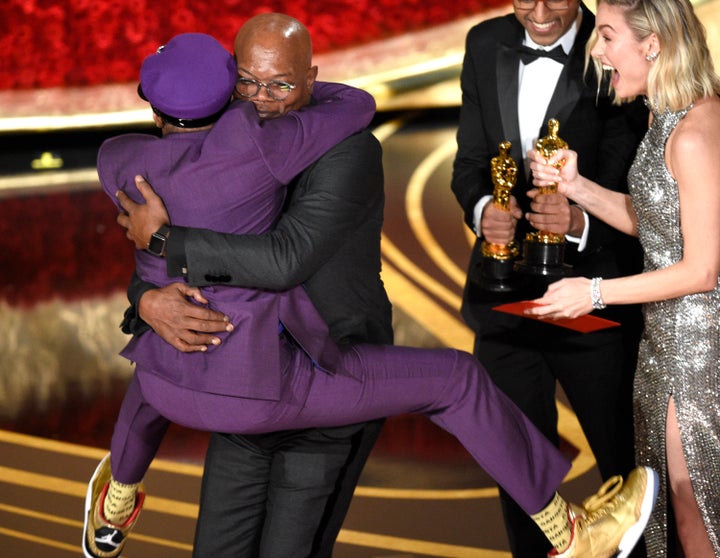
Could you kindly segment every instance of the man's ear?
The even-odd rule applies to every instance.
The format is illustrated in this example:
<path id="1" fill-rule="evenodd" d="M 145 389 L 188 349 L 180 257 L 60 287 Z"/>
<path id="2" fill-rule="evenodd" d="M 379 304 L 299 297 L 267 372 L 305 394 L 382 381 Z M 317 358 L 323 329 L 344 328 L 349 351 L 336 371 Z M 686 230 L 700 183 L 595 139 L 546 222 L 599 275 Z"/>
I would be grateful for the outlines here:
<path id="1" fill-rule="evenodd" d="M 162 129 L 165 123 L 163 119 L 155 112 L 153 112 L 153 120 L 155 124 L 158 128 Z"/>
<path id="2" fill-rule="evenodd" d="M 308 70 L 306 77 L 307 90 L 311 93 L 313 92 L 313 86 L 318 74 L 318 66 L 311 66 Z"/>

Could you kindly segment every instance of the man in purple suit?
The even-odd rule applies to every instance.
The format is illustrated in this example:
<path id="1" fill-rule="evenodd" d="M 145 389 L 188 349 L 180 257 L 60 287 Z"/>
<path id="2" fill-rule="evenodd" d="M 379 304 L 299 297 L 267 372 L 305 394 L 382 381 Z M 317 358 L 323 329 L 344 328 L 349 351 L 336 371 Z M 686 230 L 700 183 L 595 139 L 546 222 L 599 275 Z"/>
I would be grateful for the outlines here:
<path id="1" fill-rule="evenodd" d="M 232 287 L 204 288 L 198 301 L 225 312 L 235 329 L 220 344 L 200 353 L 180 354 L 151 331 L 132 340 L 122 353 L 136 363 L 136 371 L 116 425 L 110 455 L 101 462 L 89 484 L 83 545 L 87 557 L 118 556 L 141 508 L 144 495 L 141 481 L 170 420 L 189 427 L 228 432 L 257 433 L 296 428 L 334 426 L 409 412 L 420 412 L 457 437 L 482 467 L 511 494 L 547 535 L 559 557 L 626 555 L 637 542 L 654 503 L 656 475 L 646 467 L 633 470 L 625 483 L 618 477 L 600 491 L 606 496 L 595 509 L 572 508 L 555 492 L 570 467 L 566 459 L 493 384 L 477 360 L 462 351 L 363 345 L 340 347 L 330 339 L 326 326 L 301 287 L 277 293 Z M 140 88 L 153 107 L 164 138 L 135 135 L 121 136 L 104 143 L 97 159 L 100 181 L 114 200 L 119 187 L 140 201 L 133 179 L 138 172 L 149 178 L 164 201 L 173 222 L 188 226 L 203 226 L 226 232 L 262 232 L 274 223 L 281 208 L 285 183 L 327 148 L 358 127 L 327 115 L 343 113 L 343 120 L 368 123 L 368 99 L 356 90 L 329 85 L 317 88 L 318 106 L 259 124 L 251 105 L 234 103 L 212 127 L 208 126 L 225 105 L 235 80 L 233 59 L 209 36 L 190 33 L 177 37 L 143 63 Z M 160 246 L 137 252 L 138 274 L 155 284 L 169 283 Z"/>

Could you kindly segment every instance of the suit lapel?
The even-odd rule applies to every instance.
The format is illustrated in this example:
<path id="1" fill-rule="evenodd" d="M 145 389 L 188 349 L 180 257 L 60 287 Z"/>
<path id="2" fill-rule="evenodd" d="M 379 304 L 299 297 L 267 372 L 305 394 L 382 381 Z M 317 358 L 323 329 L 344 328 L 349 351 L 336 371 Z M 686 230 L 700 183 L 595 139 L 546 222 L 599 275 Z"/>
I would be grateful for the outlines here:
<path id="1" fill-rule="evenodd" d="M 583 80 L 577 78 L 584 75 L 585 53 L 585 44 L 594 26 L 594 17 L 585 5 L 581 3 L 582 15 L 582 21 L 574 43 L 573 48 L 560 76 L 547 110 L 539 137 L 543 137 L 548 133 L 547 122 L 550 118 L 556 118 L 560 123 L 560 130 L 562 138 L 562 124 L 567 121 L 575 106 L 581 97 L 584 85 Z"/>
<path id="2" fill-rule="evenodd" d="M 547 133 L 547 121 L 551 118 L 557 119 L 561 125 L 567 120 L 580 97 L 582 92 L 582 83 L 572 77 L 577 75 L 578 70 L 582 73 L 582 66 L 577 70 L 574 58 L 572 59 L 564 67 L 550 101 L 544 120 L 539 137 L 544 137 Z"/>
<path id="3" fill-rule="evenodd" d="M 519 140 L 519 127 L 517 106 L 518 92 L 518 69 L 519 59 L 517 53 L 506 45 L 501 45 L 497 52 L 497 78 L 496 85 L 504 137 L 515 145 Z"/>
<path id="4" fill-rule="evenodd" d="M 497 73 L 496 90 L 503 131 L 503 139 L 511 142 L 511 156 L 517 161 L 519 174 L 524 176 L 524 156 L 520 134 L 518 116 L 518 97 L 519 93 L 518 70 L 520 61 L 518 53 L 514 49 L 513 45 L 521 45 L 523 38 L 523 28 L 517 23 L 518 33 L 514 40 L 508 43 L 500 43 L 496 55 Z"/>

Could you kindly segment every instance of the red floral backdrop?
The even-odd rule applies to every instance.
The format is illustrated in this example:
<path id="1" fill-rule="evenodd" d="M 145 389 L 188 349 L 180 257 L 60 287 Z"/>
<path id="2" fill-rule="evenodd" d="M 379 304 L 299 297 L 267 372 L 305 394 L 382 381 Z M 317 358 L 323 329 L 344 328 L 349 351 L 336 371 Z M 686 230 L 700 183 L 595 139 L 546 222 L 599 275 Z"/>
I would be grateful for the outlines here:
<path id="1" fill-rule="evenodd" d="M 316 52 L 325 52 L 425 28 L 505 4 L 508 0 L 301 0 L 207 0 L 203 2 L 184 0 L 3 0 L 0 6 L 0 89 L 40 88 L 71 85 L 88 85 L 135 80 L 141 60 L 176 33 L 190 31 L 205 32 L 213 35 L 230 48 L 237 29 L 250 17 L 259 13 L 274 11 L 288 13 L 305 23 L 312 33 Z"/>
<path id="2" fill-rule="evenodd" d="M 56 298 L 75 300 L 125 290 L 134 268 L 133 248 L 115 221 L 116 209 L 102 189 L 93 191 L 57 193 L 15 197 L 0 200 L 0 299 L 13 306 L 29 306 L 36 302 Z"/>

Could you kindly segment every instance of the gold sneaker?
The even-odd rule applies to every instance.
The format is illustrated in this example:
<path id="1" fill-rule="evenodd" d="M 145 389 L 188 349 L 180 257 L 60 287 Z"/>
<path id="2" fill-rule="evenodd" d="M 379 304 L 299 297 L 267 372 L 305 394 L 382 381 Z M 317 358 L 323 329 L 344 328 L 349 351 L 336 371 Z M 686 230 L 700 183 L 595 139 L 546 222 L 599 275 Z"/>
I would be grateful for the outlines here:
<path id="1" fill-rule="evenodd" d="M 573 527 L 572 539 L 569 546 L 564 552 L 552 551 L 547 556 L 554 558 L 609 558 L 613 557 L 626 558 L 638 542 L 646 526 L 655 503 L 658 490 L 658 476 L 650 467 L 638 467 L 631 472 L 625 481 L 619 476 L 613 477 L 603 484 L 598 493 L 584 500 L 581 509 L 572 505 L 569 512 Z"/>
<path id="2" fill-rule="evenodd" d="M 105 520 L 103 512 L 103 504 L 111 477 L 110 454 L 107 454 L 101 461 L 95 471 L 89 483 L 85 503 L 85 514 L 83 534 L 83 553 L 86 558 L 116 558 L 120 557 L 128 536 L 136 522 L 144 501 L 145 495 L 144 485 L 140 484 L 136 497 L 135 507 L 129 519 L 123 525 L 115 525 Z"/>

